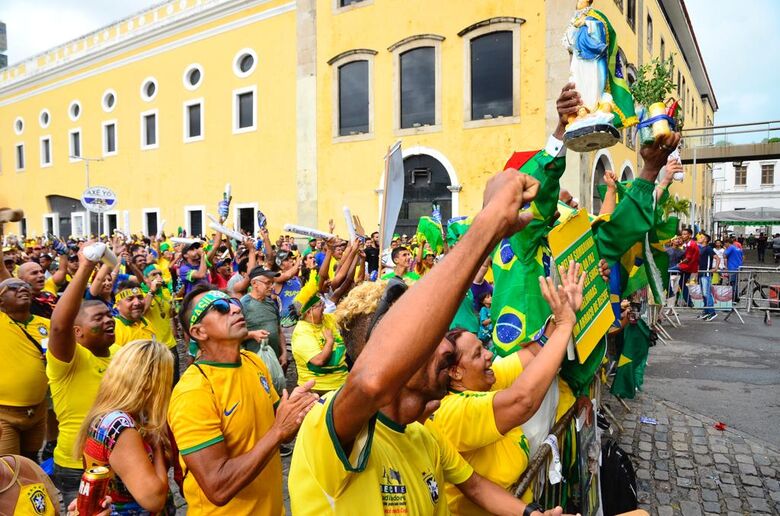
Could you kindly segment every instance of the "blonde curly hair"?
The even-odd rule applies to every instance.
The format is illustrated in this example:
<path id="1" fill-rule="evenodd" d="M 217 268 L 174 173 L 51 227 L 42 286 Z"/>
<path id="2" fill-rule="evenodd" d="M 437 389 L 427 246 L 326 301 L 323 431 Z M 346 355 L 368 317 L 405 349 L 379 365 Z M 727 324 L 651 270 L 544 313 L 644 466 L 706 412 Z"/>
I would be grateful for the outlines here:
<path id="1" fill-rule="evenodd" d="M 351 324 L 358 316 L 365 315 L 373 315 L 377 308 L 382 295 L 387 285 L 387 281 L 380 280 L 375 282 L 364 282 L 352 289 L 349 293 L 338 305 L 334 315 L 339 326 L 342 330 L 349 331 Z"/>

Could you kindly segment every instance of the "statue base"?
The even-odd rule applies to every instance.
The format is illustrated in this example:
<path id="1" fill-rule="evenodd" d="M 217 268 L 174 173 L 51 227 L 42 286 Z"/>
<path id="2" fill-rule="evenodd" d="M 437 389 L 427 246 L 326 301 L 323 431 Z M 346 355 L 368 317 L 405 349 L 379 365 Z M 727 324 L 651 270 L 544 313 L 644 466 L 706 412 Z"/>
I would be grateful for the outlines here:
<path id="1" fill-rule="evenodd" d="M 615 127 L 607 123 L 599 123 L 592 125 L 578 128 L 565 132 L 564 137 L 564 143 L 566 147 L 576 152 L 589 152 L 613 146 L 620 140 L 620 133 Z"/>

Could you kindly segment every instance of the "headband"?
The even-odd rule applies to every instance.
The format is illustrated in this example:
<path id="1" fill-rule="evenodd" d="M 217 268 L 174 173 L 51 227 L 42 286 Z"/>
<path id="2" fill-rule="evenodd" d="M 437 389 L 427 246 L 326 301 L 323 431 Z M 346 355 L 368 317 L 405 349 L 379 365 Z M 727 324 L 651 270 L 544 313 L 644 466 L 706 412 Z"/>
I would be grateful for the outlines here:
<path id="1" fill-rule="evenodd" d="M 144 276 L 147 276 L 152 272 L 156 270 L 162 272 L 159 267 L 155 264 L 151 264 L 144 268 L 143 273 Z"/>
<path id="2" fill-rule="evenodd" d="M 143 291 L 138 287 L 131 287 L 133 288 L 128 288 L 121 291 L 117 293 L 115 297 L 116 301 L 119 301 L 129 297 L 144 295 Z"/>
<path id="3" fill-rule="evenodd" d="M 206 293 L 197 303 L 193 309 L 189 321 L 189 326 L 194 325 L 211 305 L 215 301 L 221 299 L 228 300 L 232 298 L 223 292 L 216 290 L 211 290 Z"/>

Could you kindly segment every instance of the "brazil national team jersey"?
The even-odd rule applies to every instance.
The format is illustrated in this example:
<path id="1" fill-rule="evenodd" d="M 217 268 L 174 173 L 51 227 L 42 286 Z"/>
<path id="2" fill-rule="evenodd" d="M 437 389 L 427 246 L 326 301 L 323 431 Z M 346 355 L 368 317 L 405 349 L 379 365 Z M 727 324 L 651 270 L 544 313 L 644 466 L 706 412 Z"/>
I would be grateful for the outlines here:
<path id="1" fill-rule="evenodd" d="M 456 392 L 452 390 L 442 401 L 440 407 L 426 423 L 426 427 L 440 431 L 460 453 L 476 472 L 507 490 L 516 482 L 528 465 L 529 455 L 529 445 L 521 427 L 516 427 L 503 435 L 497 430 L 493 405 L 493 400 L 498 391 L 483 392 L 473 391 Z M 481 515 L 486 513 L 470 501 L 452 483 L 447 483 L 445 489 L 450 510 L 453 514 L 464 515 Z M 497 359 L 493 365 L 497 385 L 505 389 L 523 368 L 516 352 L 504 359 Z M 524 501 L 529 502 L 533 499 L 529 490 L 523 497 Z"/>
<path id="2" fill-rule="evenodd" d="M 49 336 L 49 320 L 41 317 L 32 315 L 26 323 L 16 322 L 0 310 L 0 355 L 10 367 L 4 374 L 0 375 L 0 405 L 20 407 L 29 407 L 37 405 L 43 401 L 47 390 L 47 382 L 44 358 L 40 349 L 29 339 L 34 339 L 45 351 Z"/>
<path id="3" fill-rule="evenodd" d="M 271 377 L 261 359 L 249 352 L 242 352 L 238 363 L 197 362 L 186 370 L 173 390 L 167 419 L 180 451 L 182 467 L 186 472 L 184 457 L 220 442 L 224 442 L 232 458 L 249 452 L 270 429 L 275 420 L 274 407 L 279 398 L 271 383 Z M 229 515 L 283 515 L 282 486 L 282 468 L 280 455 L 275 452 L 261 472 L 226 505 L 218 507 L 210 502 L 191 473 L 184 476 L 184 496 L 188 503 L 188 514 Z"/>
<path id="4" fill-rule="evenodd" d="M 332 411 L 333 402 L 339 391 L 325 394 L 309 413 L 298 434 L 290 470 L 288 482 L 293 515 L 299 516 L 350 515 L 354 514 L 399 516 L 408 515 L 422 516 L 450 514 L 443 490 L 445 480 L 454 484 L 464 483 L 473 474 L 473 470 L 447 441 L 439 437 L 417 422 L 405 426 L 397 424 L 380 413 L 372 418 L 356 439 L 349 454 L 344 452 L 335 434 Z"/>

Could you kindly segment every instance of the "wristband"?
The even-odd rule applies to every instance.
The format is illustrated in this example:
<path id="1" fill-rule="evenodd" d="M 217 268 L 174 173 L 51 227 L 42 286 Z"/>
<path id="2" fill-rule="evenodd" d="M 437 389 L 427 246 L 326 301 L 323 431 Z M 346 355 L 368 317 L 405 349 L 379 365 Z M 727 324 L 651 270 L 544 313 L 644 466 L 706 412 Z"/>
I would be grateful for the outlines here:
<path id="1" fill-rule="evenodd" d="M 527 504 L 525 510 L 524 508 L 523 516 L 531 516 L 532 512 L 538 511 L 542 513 L 544 513 L 544 511 L 543 507 L 539 504 L 535 502 L 534 502 Z"/>

